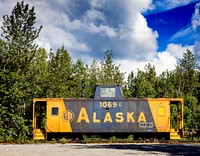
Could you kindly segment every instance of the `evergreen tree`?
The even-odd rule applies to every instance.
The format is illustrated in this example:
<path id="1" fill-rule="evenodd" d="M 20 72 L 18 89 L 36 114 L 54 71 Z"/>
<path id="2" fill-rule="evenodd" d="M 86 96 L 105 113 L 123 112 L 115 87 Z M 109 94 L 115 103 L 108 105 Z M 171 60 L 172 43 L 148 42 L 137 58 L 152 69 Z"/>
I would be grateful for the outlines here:
<path id="1" fill-rule="evenodd" d="M 89 84 L 88 77 L 87 68 L 85 67 L 83 62 L 79 59 L 78 59 L 74 65 L 73 63 L 73 78 L 72 87 L 71 85 L 72 91 L 71 90 L 72 97 L 76 98 L 74 97 L 78 98 L 82 97 L 82 82 L 84 82 L 87 87 Z M 86 97 L 90 96 L 86 94 L 85 97 Z"/>
<path id="2" fill-rule="evenodd" d="M 48 70 L 47 89 L 47 97 L 71 97 L 72 95 L 71 90 L 72 84 L 71 86 L 72 68 L 72 63 L 71 58 L 69 54 L 63 45 L 61 48 L 56 51 L 56 54 L 52 53 L 52 52 L 49 54 L 50 56 L 48 63 Z"/>
<path id="3" fill-rule="evenodd" d="M 46 50 L 43 48 L 39 48 L 36 53 L 36 55 L 34 59 L 31 64 L 29 72 L 31 83 L 31 89 L 32 95 L 33 97 L 37 97 L 41 98 L 43 97 L 47 97 L 46 90 L 47 92 L 48 81 L 49 77 L 48 68 L 48 64 L 47 60 L 48 56 Z"/>
<path id="4" fill-rule="evenodd" d="M 26 133 L 29 128 L 25 125 L 26 121 L 26 117 L 30 115 L 24 116 L 25 112 L 25 109 L 30 109 L 32 104 L 29 99 L 32 99 L 30 88 L 30 76 L 28 72 L 30 68 L 31 61 L 32 61 L 35 55 L 37 46 L 33 42 L 38 36 L 41 29 L 34 29 L 36 18 L 33 6 L 30 10 L 28 4 L 26 4 L 22 1 L 20 4 L 19 1 L 14 8 L 10 16 L 7 15 L 3 16 L 2 36 L 5 42 L 0 47 L 4 49 L 1 52 L 1 77 L 3 77 L 1 84 L 1 89 L 3 97 L 0 98 L 1 111 L 0 118 L 4 122 L 1 128 L 4 131 L 0 131 L 0 135 L 6 140 L 19 140 L 21 143 L 26 137 Z"/>
<path id="5" fill-rule="evenodd" d="M 190 50 L 187 49 L 185 53 L 183 54 L 183 58 L 178 60 L 178 64 L 176 68 L 176 80 L 175 78 L 176 92 L 177 96 L 183 97 L 184 95 L 189 94 L 196 95 L 197 93 L 198 79 L 197 74 L 198 64 L 193 54 Z"/>
<path id="6" fill-rule="evenodd" d="M 107 84 L 118 85 L 123 85 L 124 76 L 124 72 L 123 74 L 119 69 L 120 65 L 118 66 L 116 66 L 113 62 L 114 55 L 112 50 L 108 50 L 105 52 L 105 56 L 104 59 L 100 64 L 100 71 L 99 75 L 98 84 L 105 84 L 103 85 Z"/>
<path id="7" fill-rule="evenodd" d="M 14 49 L 10 55 L 12 55 L 12 61 L 17 60 L 17 63 L 18 67 L 23 68 L 28 68 L 27 65 L 33 58 L 35 56 L 36 50 L 37 45 L 33 41 L 38 37 L 40 32 L 42 28 L 42 26 L 41 25 L 39 29 L 34 29 L 34 25 L 36 22 L 36 15 L 34 11 L 34 7 L 33 6 L 30 10 L 28 4 L 24 4 L 23 0 L 21 3 L 17 1 L 17 3 L 13 10 L 11 15 L 4 15 L 3 18 L 3 26 L 1 27 L 3 32 L 2 35 L 5 39 L 9 45 L 8 50 L 13 49 Z"/>
<path id="8" fill-rule="evenodd" d="M 88 97 L 94 97 L 95 89 L 96 86 L 98 82 L 100 69 L 100 68 L 98 63 L 95 59 L 91 62 L 90 67 L 87 68 L 88 78 L 89 84 L 90 85 L 86 86 L 86 89 Z"/>
<path id="9" fill-rule="evenodd" d="M 162 72 L 160 76 L 157 78 L 156 85 L 156 93 L 157 91 L 156 95 L 157 93 L 156 97 L 160 98 L 162 97 L 167 98 L 172 97 L 170 98 L 174 98 L 176 94 L 175 93 L 174 80 L 175 76 L 174 78 L 174 72 L 172 71 L 165 71 L 163 72 Z"/>
<path id="10" fill-rule="evenodd" d="M 185 103 L 184 112 L 185 120 L 185 126 L 188 128 L 200 128 L 199 125 L 199 118 L 200 114 L 198 102 L 198 90 L 199 84 L 198 71 L 199 67 L 197 62 L 193 54 L 190 50 L 187 49 L 185 53 L 183 54 L 183 58 L 178 60 L 178 66 L 176 67 L 175 74 L 174 85 L 175 83 L 176 92 L 177 96 L 182 97 L 184 97 Z"/>
<path id="11" fill-rule="evenodd" d="M 155 97 L 156 95 L 156 89 L 155 91 L 157 78 L 156 76 L 155 67 L 150 64 L 149 64 L 145 66 L 145 71 L 143 71 L 138 69 L 138 71 L 136 75 L 134 75 L 133 71 L 129 74 L 128 78 L 128 82 L 127 86 L 129 91 L 128 92 L 128 97 L 140 98 Z"/>

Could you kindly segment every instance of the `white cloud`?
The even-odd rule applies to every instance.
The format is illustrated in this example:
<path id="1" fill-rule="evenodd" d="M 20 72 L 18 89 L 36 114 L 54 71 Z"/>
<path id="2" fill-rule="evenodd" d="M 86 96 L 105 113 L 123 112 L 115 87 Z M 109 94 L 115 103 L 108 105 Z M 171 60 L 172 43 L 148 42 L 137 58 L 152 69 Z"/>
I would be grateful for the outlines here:
<path id="1" fill-rule="evenodd" d="M 115 0 L 107 1 L 87 1 L 92 6 L 85 6 L 89 7 L 84 10 L 79 10 L 79 4 L 74 1 L 68 0 L 64 2 L 59 0 L 53 1 L 38 1 L 40 0 L 32 1 L 28 0 L 27 2 L 35 6 L 36 15 L 37 19 L 37 27 L 43 24 L 43 28 L 40 35 L 38 39 L 38 43 L 43 43 L 48 41 L 47 45 L 53 47 L 54 49 L 58 48 L 63 44 L 67 49 L 71 50 L 71 53 L 78 52 L 85 52 L 96 51 L 96 48 L 101 49 L 98 45 L 100 41 L 96 40 L 98 36 L 105 37 L 108 43 L 103 43 L 101 40 L 101 44 L 106 44 L 103 49 L 108 48 L 112 49 L 116 45 L 121 48 L 118 52 L 126 58 L 144 59 L 156 51 L 157 47 L 156 38 L 158 37 L 157 33 L 152 31 L 147 25 L 146 20 L 141 13 L 145 10 L 148 9 L 151 4 L 151 0 L 143 1 L 113 1 Z M 119 18 L 123 19 L 113 26 L 112 22 L 115 22 L 113 18 L 114 17 L 118 20 Z M 12 5 L 6 8 L 11 11 L 15 4 L 13 0 Z M 78 12 L 80 15 L 76 17 L 75 12 Z M 90 53 L 94 56 L 93 57 L 97 54 L 94 53 Z M 10 2 L 6 2 L 5 4 L 10 4 Z M 71 10 L 70 14 L 67 10 Z M 81 3 L 88 3 L 86 1 Z M 73 19 L 71 16 L 73 13 Z M 93 41 L 93 44 L 90 42 Z M 113 6 L 114 8 L 110 7 Z"/>
<path id="2" fill-rule="evenodd" d="M 83 52 L 90 51 L 90 48 L 84 43 L 78 41 L 76 37 L 72 33 L 64 31 L 65 30 L 58 27 L 51 26 L 47 26 L 41 33 L 41 38 L 42 39 L 38 38 L 39 42 L 43 43 L 45 41 L 49 41 L 49 42 L 52 47 L 52 41 L 55 47 L 56 46 L 57 48 L 61 47 L 62 44 L 66 47 L 68 48 L 66 49 L 82 51 Z"/>
<path id="3" fill-rule="evenodd" d="M 176 57 L 171 54 L 167 51 L 163 51 L 165 52 L 159 53 L 158 52 L 157 57 L 154 58 L 152 63 L 155 67 L 158 75 L 159 75 L 164 71 L 168 70 L 172 70 L 175 69 L 175 66 L 177 62 Z"/>
<path id="4" fill-rule="evenodd" d="M 186 52 L 186 49 L 193 51 L 193 46 L 183 46 L 179 44 L 169 44 L 166 49 L 165 51 L 157 53 L 156 54 L 155 56 L 149 58 L 149 60 L 145 61 L 141 61 L 123 60 L 116 60 L 116 64 L 121 64 L 121 70 L 125 72 L 127 72 L 126 73 L 125 77 L 127 78 L 129 73 L 132 71 L 134 71 L 137 75 L 137 69 L 144 70 L 145 65 L 146 65 L 149 63 L 155 66 L 156 71 L 157 75 L 160 75 L 163 71 L 170 70 L 168 71 L 174 70 L 176 65 L 177 65 L 177 60 L 181 58 L 182 58 L 184 52 Z"/>
<path id="5" fill-rule="evenodd" d="M 35 6 L 37 21 L 36 29 L 43 24 L 43 28 L 39 37 L 36 42 L 42 47 L 46 48 L 47 50 L 52 49 L 54 51 L 64 45 L 74 60 L 78 58 L 82 59 L 87 64 L 94 58 L 98 60 L 102 59 L 104 54 L 102 50 L 109 49 L 113 49 L 116 56 L 115 64 L 121 64 L 121 70 L 129 74 L 132 70 L 137 71 L 138 68 L 143 69 L 148 62 L 155 66 L 158 75 L 163 71 L 167 69 L 172 70 L 175 68 L 176 60 L 181 57 L 186 48 L 190 48 L 192 47 L 173 44 L 169 44 L 165 51 L 157 53 L 158 46 L 157 43 L 158 33 L 150 28 L 148 26 L 147 22 L 142 13 L 152 8 L 152 0 L 135 0 L 131 1 L 127 0 L 122 1 L 110 0 L 94 0 L 82 1 L 80 2 L 86 4 L 81 11 L 79 4 L 72 0 L 61 1 L 63 0 L 48 1 L 34 0 L 36 1 L 27 0 L 27 3 Z M 5 14 L 10 14 L 17 1 L 4 1 L 0 6 L 1 11 L 0 15 Z M 164 1 L 172 6 L 180 5 L 180 3 L 185 4 L 189 2 L 189 0 L 179 1 L 169 1 Z M 182 36 L 184 32 L 183 31 L 173 37 L 179 37 L 178 35 Z M 188 34 L 188 29 L 185 33 Z"/>
<path id="6" fill-rule="evenodd" d="M 161 1 L 156 1 L 154 2 L 157 9 L 161 10 L 159 11 L 167 10 L 182 6 L 186 5 L 192 2 L 199 1 L 197 0 L 165 0 Z"/>
<path id="7" fill-rule="evenodd" d="M 101 8 L 102 6 L 105 2 L 105 0 L 100 0 L 102 1 L 96 0 L 90 0 L 89 2 L 93 9 L 94 8 Z"/>
<path id="8" fill-rule="evenodd" d="M 130 21 L 130 23 L 126 25 L 121 25 L 121 27 L 119 33 L 119 37 L 122 42 L 128 43 L 128 46 L 126 50 L 126 55 L 131 59 L 137 60 L 138 59 L 147 60 L 150 55 L 154 55 L 157 49 L 157 40 L 158 34 L 156 31 L 152 31 L 152 29 L 147 26 L 147 23 L 145 18 L 139 13 L 134 13 L 131 18 Z"/>
<path id="9" fill-rule="evenodd" d="M 192 1 L 190 0 L 180 0 L 182 1 L 178 0 L 164 0 L 164 3 L 162 4 L 168 4 L 166 5 L 170 8 L 173 8 L 179 6 L 185 5 L 190 3 Z"/>
<path id="10" fill-rule="evenodd" d="M 200 41 L 197 41 L 195 44 L 193 50 L 194 48 L 194 53 L 195 57 L 199 63 L 200 65 Z"/>
<path id="11" fill-rule="evenodd" d="M 92 22 L 96 20 L 99 20 L 103 22 L 104 20 L 105 22 L 105 18 L 106 18 L 104 14 L 105 13 L 103 13 L 99 11 L 94 9 L 91 9 L 87 11 L 83 17 L 83 20 L 87 22 Z"/>
<path id="12" fill-rule="evenodd" d="M 193 51 L 193 46 L 189 46 L 185 45 L 187 46 L 183 46 L 180 44 L 169 44 L 167 47 L 166 51 L 168 52 L 176 58 L 178 58 L 176 59 L 182 58 L 184 52 L 185 54 L 186 50 L 187 49 L 188 49 L 192 51 Z"/>
<path id="13" fill-rule="evenodd" d="M 98 34 L 102 35 L 102 33 L 110 38 L 116 37 L 116 33 L 114 29 L 115 28 L 113 28 L 100 24 L 100 26 L 96 26 L 94 23 L 90 23 L 88 28 L 89 32 L 94 33 L 100 33 Z"/>
<path id="14" fill-rule="evenodd" d="M 195 5 L 195 9 L 192 19 L 192 26 L 194 30 L 198 29 L 196 28 L 200 26 L 200 2 Z"/>
<path id="15" fill-rule="evenodd" d="M 133 0 L 132 3 L 130 6 L 131 8 L 131 5 L 134 6 L 134 9 L 138 11 L 136 12 L 141 12 L 145 11 L 149 9 L 152 9 L 152 0 L 144 0 L 146 1 L 142 0 Z"/>

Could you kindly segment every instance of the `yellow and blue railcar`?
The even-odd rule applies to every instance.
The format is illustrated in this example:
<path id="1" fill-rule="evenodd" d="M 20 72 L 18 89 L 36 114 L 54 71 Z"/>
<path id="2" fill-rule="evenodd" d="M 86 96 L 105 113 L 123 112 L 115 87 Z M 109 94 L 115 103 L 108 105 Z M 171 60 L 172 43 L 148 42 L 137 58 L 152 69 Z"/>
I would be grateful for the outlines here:
<path id="1" fill-rule="evenodd" d="M 110 86 L 97 86 L 96 89 L 94 98 L 82 98 L 78 99 L 60 98 L 33 98 L 33 139 L 47 139 L 48 135 L 55 134 L 59 135 L 66 134 L 111 134 L 134 134 L 134 136 L 144 135 L 153 137 L 155 135 L 164 136 L 164 135 L 171 139 L 179 139 L 183 137 L 183 98 L 157 98 L 135 99 L 124 99 L 122 93 L 121 86 Z M 176 127 L 172 127 L 172 105 L 176 105 Z"/>

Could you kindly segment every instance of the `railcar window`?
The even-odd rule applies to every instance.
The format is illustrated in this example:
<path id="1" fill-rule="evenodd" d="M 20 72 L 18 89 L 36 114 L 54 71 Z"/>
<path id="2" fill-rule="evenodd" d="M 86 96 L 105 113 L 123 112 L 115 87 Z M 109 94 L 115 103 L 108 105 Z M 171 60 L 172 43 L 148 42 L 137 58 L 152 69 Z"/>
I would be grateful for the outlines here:
<path id="1" fill-rule="evenodd" d="M 115 88 L 101 88 L 101 97 L 115 97 Z"/>
<path id="2" fill-rule="evenodd" d="M 52 116 L 57 116 L 58 114 L 58 107 L 52 107 Z"/>

